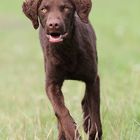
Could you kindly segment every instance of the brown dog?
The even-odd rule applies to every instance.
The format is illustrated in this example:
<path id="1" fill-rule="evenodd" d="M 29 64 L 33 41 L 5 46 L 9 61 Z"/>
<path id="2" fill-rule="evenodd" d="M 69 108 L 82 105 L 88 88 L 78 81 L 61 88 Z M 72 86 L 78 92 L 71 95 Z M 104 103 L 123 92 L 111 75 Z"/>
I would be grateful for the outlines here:
<path id="1" fill-rule="evenodd" d="M 59 135 L 58 138 L 60 140 L 76 140 L 81 139 L 78 132 L 74 121 L 65 105 L 63 95 L 61 89 L 63 82 L 68 79 L 75 80 L 79 80 L 85 82 L 86 86 L 85 96 L 82 101 L 82 106 L 84 117 L 84 128 L 85 132 L 89 134 L 89 140 L 101 140 L 102 132 L 100 117 L 100 85 L 97 67 L 96 37 L 93 29 L 91 25 L 88 21 L 88 15 L 90 11 L 91 7 L 91 0 L 26 0 L 23 4 L 23 11 L 27 17 L 31 20 L 34 27 L 36 29 L 38 28 L 40 22 L 40 40 L 43 51 L 45 64 L 46 82 L 46 91 L 49 98 L 51 102 L 56 116 L 58 120 Z"/>

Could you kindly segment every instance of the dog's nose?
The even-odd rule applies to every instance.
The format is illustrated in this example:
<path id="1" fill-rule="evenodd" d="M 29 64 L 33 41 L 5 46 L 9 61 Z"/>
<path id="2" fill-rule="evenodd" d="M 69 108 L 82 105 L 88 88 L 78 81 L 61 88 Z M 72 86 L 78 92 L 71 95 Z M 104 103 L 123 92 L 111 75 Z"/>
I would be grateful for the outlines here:
<path id="1" fill-rule="evenodd" d="M 60 27 L 60 22 L 57 20 L 51 20 L 51 21 L 47 23 L 48 28 L 51 29 L 59 29 Z"/>
<path id="2" fill-rule="evenodd" d="M 59 27 L 58 23 L 50 23 L 49 26 L 49 28 L 57 28 L 55 29 L 59 28 Z"/>

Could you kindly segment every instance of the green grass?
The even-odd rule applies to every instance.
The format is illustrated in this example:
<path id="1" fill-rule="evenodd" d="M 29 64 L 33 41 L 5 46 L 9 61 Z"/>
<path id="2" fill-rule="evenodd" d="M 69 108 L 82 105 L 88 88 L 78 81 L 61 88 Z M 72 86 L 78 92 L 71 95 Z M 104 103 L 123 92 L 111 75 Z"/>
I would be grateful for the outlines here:
<path id="1" fill-rule="evenodd" d="M 31 23 L 22 13 L 21 8 L 22 0 L 18 0 L 10 1 L 6 0 L 1 2 L 0 9 L 0 140 L 56 140 L 57 132 L 56 120 L 50 104 L 45 94 L 44 87 L 44 72 L 42 52 L 40 46 L 37 32 L 31 27 Z M 93 10 L 90 15 L 91 22 L 92 22 L 96 31 L 99 61 L 99 69 L 101 80 L 101 109 L 103 129 L 104 134 L 103 136 L 104 140 L 140 140 L 140 45 L 140 32 L 139 25 L 140 27 L 139 9 L 140 1 L 138 0 L 130 1 L 132 0 L 115 1 L 110 0 L 106 1 L 93 1 Z M 77 123 L 84 140 L 87 139 L 83 132 L 81 124 L 82 124 L 82 113 L 80 105 L 81 100 L 84 94 L 84 84 L 79 82 L 71 81 L 64 82 L 63 90 L 66 103 Z"/>

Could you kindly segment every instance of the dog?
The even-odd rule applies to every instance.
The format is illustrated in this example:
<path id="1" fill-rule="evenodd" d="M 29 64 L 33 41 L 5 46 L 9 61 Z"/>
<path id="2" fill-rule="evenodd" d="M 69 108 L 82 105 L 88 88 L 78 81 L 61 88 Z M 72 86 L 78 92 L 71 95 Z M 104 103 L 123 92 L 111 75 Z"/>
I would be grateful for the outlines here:
<path id="1" fill-rule="evenodd" d="M 83 123 L 84 131 L 89 134 L 88 139 L 91 140 L 102 140 L 102 128 L 100 116 L 100 80 L 98 72 L 98 61 L 96 47 L 96 36 L 94 30 L 89 22 L 88 18 L 92 5 L 91 0 L 25 0 L 22 6 L 24 14 L 31 20 L 34 28 L 37 29 L 39 26 L 39 35 L 44 57 L 45 71 L 46 83 L 45 81 L 46 92 L 49 99 L 53 107 L 56 116 L 58 121 L 58 140 L 77 140 L 81 139 L 80 135 L 77 129 L 76 124 L 69 111 L 65 106 L 63 94 L 61 90 L 64 80 L 77 80 L 82 81 L 86 84 L 85 94 L 83 99 L 81 103 L 83 112 Z"/>

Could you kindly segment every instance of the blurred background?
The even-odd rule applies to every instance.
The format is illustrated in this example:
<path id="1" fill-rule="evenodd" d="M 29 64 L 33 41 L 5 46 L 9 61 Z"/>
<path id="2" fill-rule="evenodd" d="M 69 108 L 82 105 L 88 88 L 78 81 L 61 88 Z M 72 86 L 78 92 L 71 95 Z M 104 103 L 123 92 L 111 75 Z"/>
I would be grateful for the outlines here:
<path id="1" fill-rule="evenodd" d="M 23 15 L 21 7 L 22 3 L 22 0 L 13 0 L 15 1 L 3 0 L 0 5 L 0 140 L 57 140 L 56 120 L 50 104 L 45 94 L 44 85 L 44 69 L 42 52 L 40 46 L 38 36 L 38 32 L 33 29 L 30 21 Z M 90 17 L 91 22 L 94 26 L 97 36 L 97 43 L 99 62 L 99 71 L 101 79 L 101 111 L 104 136 L 103 137 L 104 140 L 140 140 L 140 8 L 139 10 L 140 0 L 110 0 L 106 1 L 94 0 L 92 10 Z M 82 113 L 80 103 L 84 94 L 84 84 L 76 81 L 65 81 L 63 88 L 66 104 L 77 123 L 81 134 L 84 140 L 88 139 L 87 138 L 82 129 Z"/>

